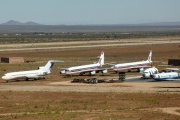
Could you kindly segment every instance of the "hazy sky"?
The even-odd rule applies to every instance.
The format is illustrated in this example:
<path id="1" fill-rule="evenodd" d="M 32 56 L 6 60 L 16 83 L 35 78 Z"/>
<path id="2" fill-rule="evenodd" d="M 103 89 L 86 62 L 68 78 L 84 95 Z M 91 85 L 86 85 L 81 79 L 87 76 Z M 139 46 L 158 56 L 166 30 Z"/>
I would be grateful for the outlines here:
<path id="1" fill-rule="evenodd" d="M 180 21 L 180 0 L 0 0 L 0 23 L 6 22 L 10 20 L 16 20 L 20 22 L 26 22 L 31 21 L 43 24 L 47 24 L 52 25 L 56 24 L 61 25 L 61 24 L 70 25 L 83 24 L 81 25 L 90 24 L 129 24 L 153 22 L 173 22 Z"/>

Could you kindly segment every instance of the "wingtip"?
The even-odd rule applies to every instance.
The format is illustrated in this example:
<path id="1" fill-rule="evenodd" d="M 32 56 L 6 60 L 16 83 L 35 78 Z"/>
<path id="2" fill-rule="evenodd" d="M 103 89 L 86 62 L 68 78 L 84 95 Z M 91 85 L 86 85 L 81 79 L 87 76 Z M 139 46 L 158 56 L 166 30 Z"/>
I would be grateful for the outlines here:
<path id="1" fill-rule="evenodd" d="M 65 61 L 57 60 L 48 60 L 51 62 L 63 62 Z"/>

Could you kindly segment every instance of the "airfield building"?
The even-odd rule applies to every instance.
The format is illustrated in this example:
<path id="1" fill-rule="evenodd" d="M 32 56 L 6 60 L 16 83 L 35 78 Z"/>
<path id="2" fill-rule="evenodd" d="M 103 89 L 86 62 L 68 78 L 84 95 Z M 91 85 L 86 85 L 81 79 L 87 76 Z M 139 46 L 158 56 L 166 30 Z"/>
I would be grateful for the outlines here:
<path id="1" fill-rule="evenodd" d="M 22 57 L 1 57 L 1 62 L 6 63 L 11 63 L 9 64 L 18 63 L 24 63 L 24 58 Z"/>
<path id="2" fill-rule="evenodd" d="M 168 61 L 168 65 L 179 66 L 180 66 L 180 59 L 169 59 Z"/>

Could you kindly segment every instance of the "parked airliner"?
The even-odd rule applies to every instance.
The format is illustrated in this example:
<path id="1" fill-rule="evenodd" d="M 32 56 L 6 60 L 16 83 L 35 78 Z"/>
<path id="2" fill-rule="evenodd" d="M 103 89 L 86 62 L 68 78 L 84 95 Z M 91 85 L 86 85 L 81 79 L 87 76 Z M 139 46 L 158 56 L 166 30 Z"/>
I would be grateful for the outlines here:
<path id="1" fill-rule="evenodd" d="M 55 62 L 62 62 L 64 61 L 55 60 L 51 60 L 49 61 L 48 61 L 46 65 L 41 67 L 40 66 L 38 70 L 23 71 L 15 72 L 13 72 L 7 73 L 2 76 L 2 79 L 6 80 L 8 82 L 10 80 L 26 79 L 24 80 L 34 79 L 45 78 L 45 75 L 49 74 L 51 69 L 52 69 L 53 66 Z"/>
<path id="2" fill-rule="evenodd" d="M 142 78 L 146 79 L 147 78 L 152 78 L 154 74 L 157 74 L 158 73 L 158 69 L 155 67 L 150 67 L 152 68 L 148 68 L 140 73 L 142 73 Z"/>
<path id="3" fill-rule="evenodd" d="M 180 80 L 180 69 L 176 68 L 165 68 L 172 71 L 170 72 L 166 72 L 155 74 L 153 76 L 154 79 L 158 81 L 163 80 Z"/>
<path id="4" fill-rule="evenodd" d="M 124 70 L 137 69 L 139 72 L 140 70 L 141 69 L 146 67 L 150 67 L 151 63 L 152 63 L 151 59 L 152 55 L 152 51 L 150 51 L 148 58 L 146 61 L 142 61 L 136 62 L 126 63 L 116 64 L 111 67 L 113 70 L 113 71 L 118 72 L 116 71 Z"/>
<path id="5" fill-rule="evenodd" d="M 89 73 L 89 75 L 93 75 L 99 72 L 106 73 L 107 73 L 107 69 L 101 69 L 102 65 L 104 65 L 104 52 L 101 53 L 101 54 L 98 62 L 93 64 L 84 65 L 72 67 L 66 68 L 61 71 L 60 74 L 71 75 L 79 73 L 77 74 L 82 75 L 86 73 Z"/>

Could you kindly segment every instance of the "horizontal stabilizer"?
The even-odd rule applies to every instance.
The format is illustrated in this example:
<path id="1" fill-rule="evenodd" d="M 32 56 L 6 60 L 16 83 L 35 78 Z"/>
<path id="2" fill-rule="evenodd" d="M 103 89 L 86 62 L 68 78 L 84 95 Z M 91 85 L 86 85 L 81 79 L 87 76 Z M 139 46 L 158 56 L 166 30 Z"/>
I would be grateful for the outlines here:
<path id="1" fill-rule="evenodd" d="M 59 69 L 64 70 L 68 69 L 69 68 L 64 68 L 58 67 Z"/>
<path id="2" fill-rule="evenodd" d="M 112 66 L 116 65 L 115 62 L 111 62 L 113 63 L 104 63 L 107 65 L 111 65 Z"/>

